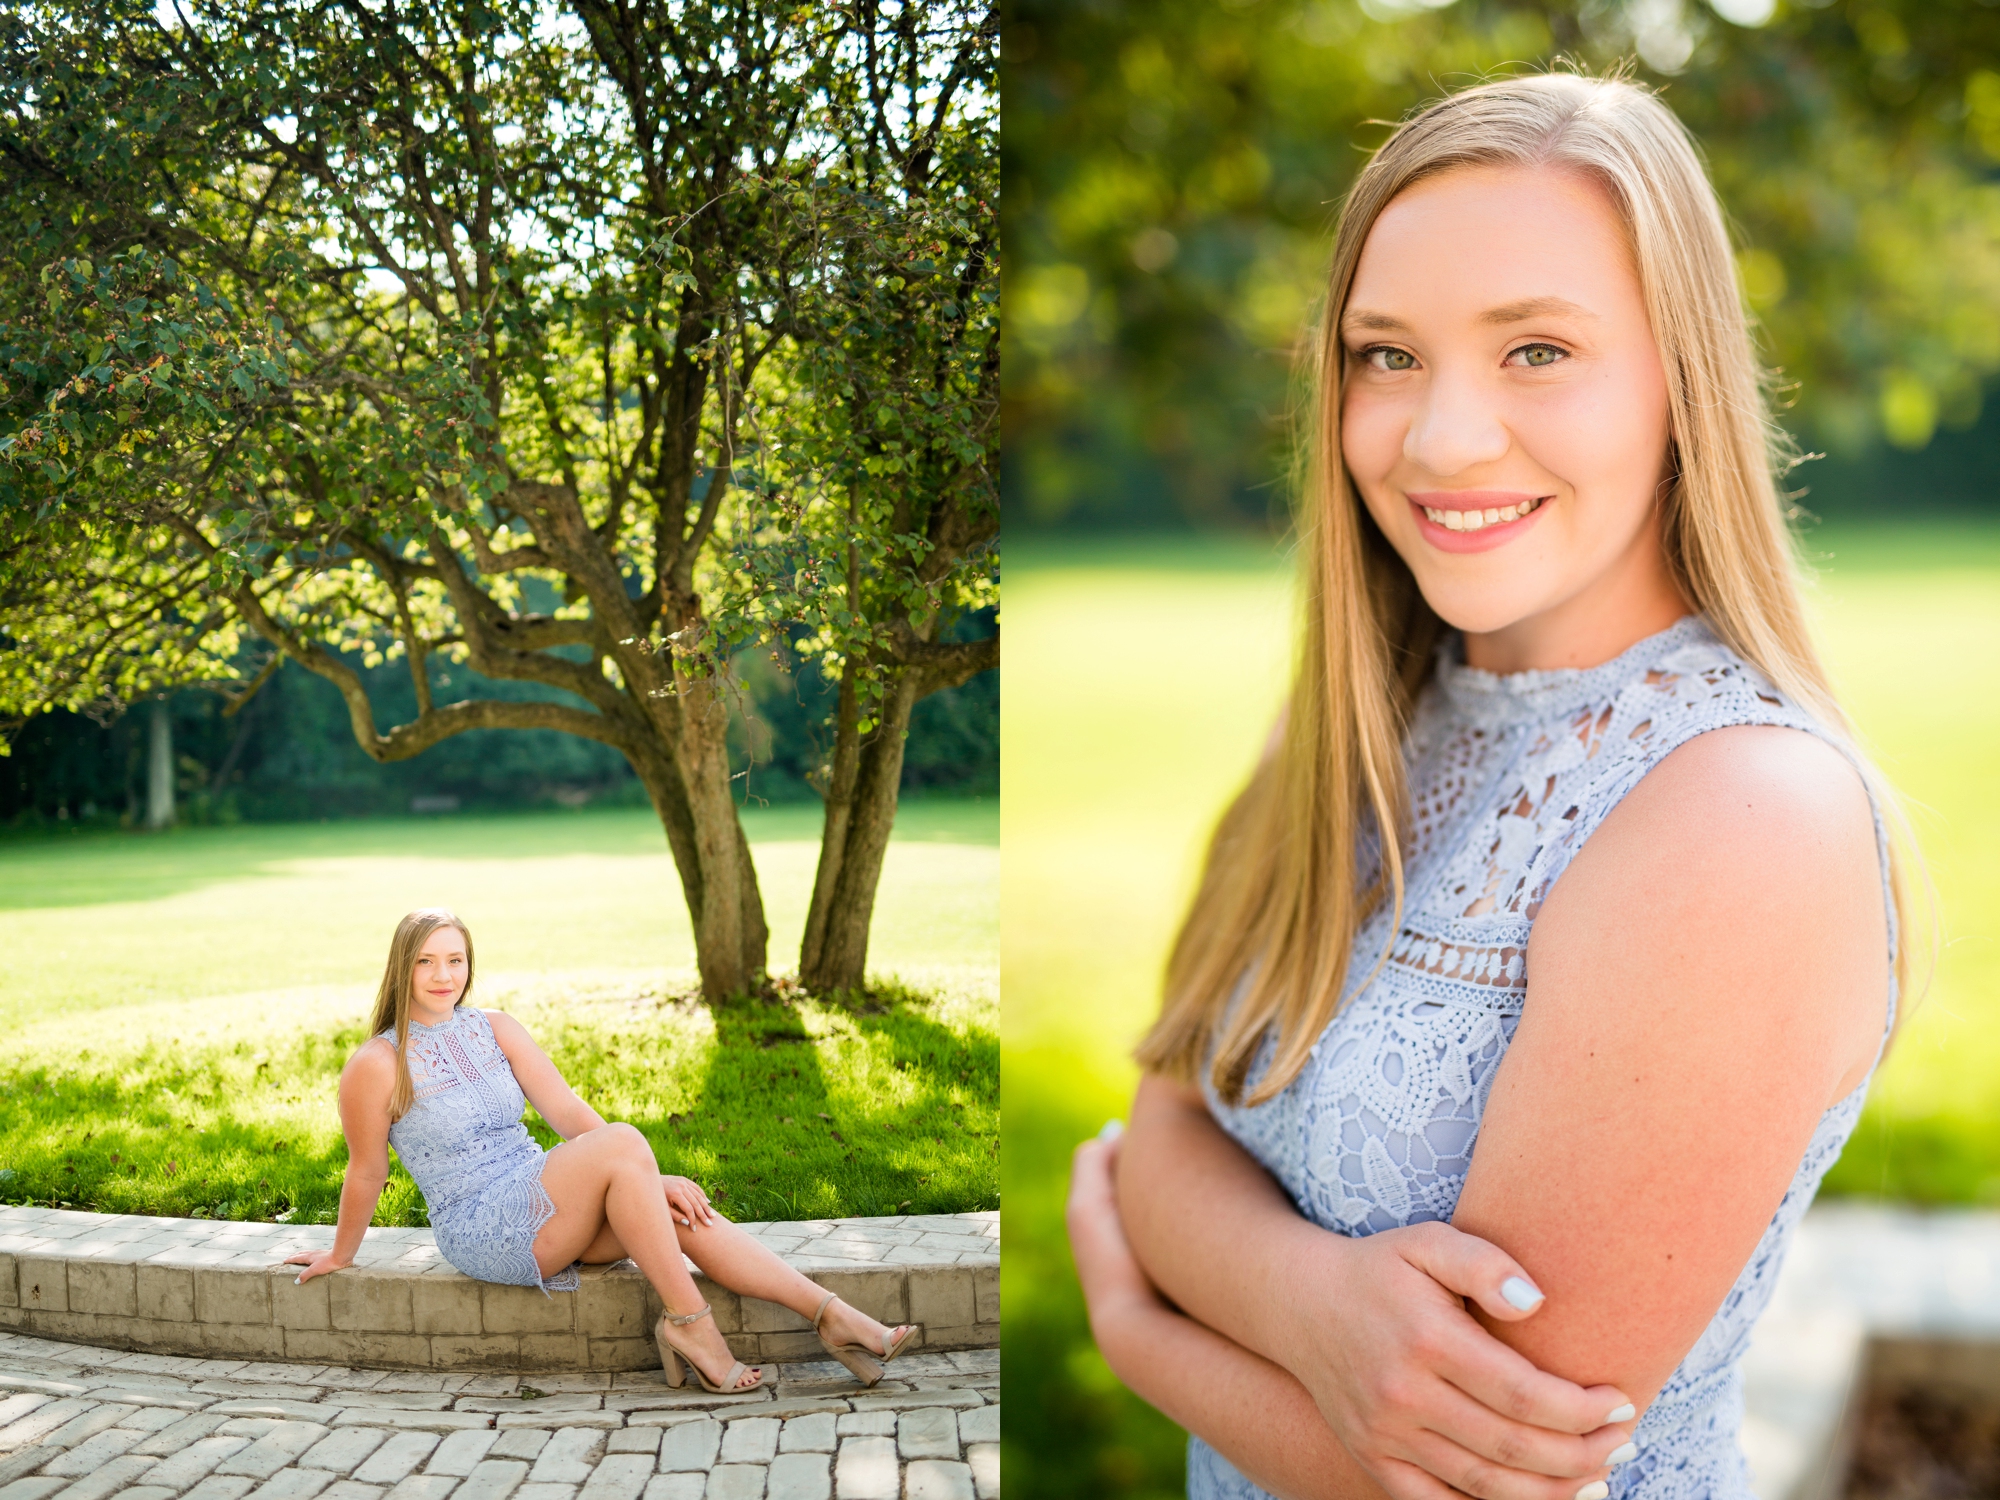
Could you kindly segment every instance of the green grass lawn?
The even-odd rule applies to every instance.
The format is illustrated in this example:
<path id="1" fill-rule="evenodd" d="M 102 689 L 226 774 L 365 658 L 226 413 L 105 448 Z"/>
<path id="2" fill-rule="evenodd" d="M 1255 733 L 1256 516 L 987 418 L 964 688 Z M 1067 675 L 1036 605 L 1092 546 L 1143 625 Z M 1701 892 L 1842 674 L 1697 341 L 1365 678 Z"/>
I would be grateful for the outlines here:
<path id="1" fill-rule="evenodd" d="M 1136 1077 L 1127 1054 L 1155 1011 L 1160 968 L 1213 818 L 1249 768 L 1284 691 L 1293 615 L 1286 562 L 1262 544 L 1198 539 L 1012 548 L 1008 693 L 1003 707 L 1005 1018 L 1005 1379 L 1010 1410 L 1004 1464 L 1009 1492 L 1047 1498 L 1181 1494 L 1180 1432 L 1123 1391 L 1090 1345 L 1061 1230 L 1060 1210 L 1073 1143 L 1125 1109 Z M 1908 796 L 1941 903 L 1947 941 L 1937 971 L 1876 1084 L 1863 1124 L 1825 1189 L 1937 1202 L 2000 1202 L 2000 860 L 2000 788 L 1991 747 L 2000 743 L 2000 527 L 1821 530 L 1811 543 L 1822 569 L 1813 604 L 1844 697 L 1886 769 Z"/>
<path id="2" fill-rule="evenodd" d="M 994 802 L 918 800 L 902 808 L 882 881 L 871 947 L 872 995 L 843 1005 L 798 998 L 709 1006 L 696 1001 L 688 914 L 657 822 L 634 810 L 192 829 L 151 836 L 96 831 L 0 841 L 0 1202 L 37 1201 L 108 1211 L 332 1221 L 346 1155 L 333 1106 L 338 1069 L 360 1042 L 394 922 L 415 905 L 448 904 L 472 927 L 478 960 L 473 1002 L 517 1014 L 604 1117 L 629 1120 L 650 1135 L 666 1168 L 704 1181 L 726 1212 L 748 1220 L 998 1207 L 998 823 Z M 793 967 L 816 854 L 818 809 L 772 807 L 745 813 L 771 924 L 773 971 Z M 423 1224 L 415 1187 L 397 1167 L 375 1222 Z M 529 1126 L 546 1145 L 557 1140 L 531 1112 Z"/>

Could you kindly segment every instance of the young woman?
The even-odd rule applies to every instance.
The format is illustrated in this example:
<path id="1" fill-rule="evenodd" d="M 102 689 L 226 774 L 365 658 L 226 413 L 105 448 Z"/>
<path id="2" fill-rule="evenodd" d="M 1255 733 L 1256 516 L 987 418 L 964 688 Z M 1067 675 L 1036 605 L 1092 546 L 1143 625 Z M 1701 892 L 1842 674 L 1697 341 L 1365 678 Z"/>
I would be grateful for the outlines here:
<path id="1" fill-rule="evenodd" d="M 465 925 L 444 909 L 411 912 L 397 926 L 378 996 L 370 1039 L 352 1056 L 342 1075 L 338 1099 L 349 1155 L 334 1244 L 330 1250 L 291 1257 L 302 1281 L 349 1266 L 370 1221 L 388 1172 L 386 1145 L 392 1144 L 424 1195 L 440 1251 L 455 1268 L 480 1280 L 566 1291 L 577 1288 L 576 1264 L 634 1259 L 667 1308 L 654 1333 L 670 1385 L 681 1385 L 683 1359 L 710 1392 L 746 1391 L 761 1385 L 763 1373 L 736 1362 L 695 1287 L 682 1255 L 728 1289 L 784 1305 L 811 1320 L 825 1348 L 867 1384 L 875 1383 L 915 1331 L 908 1325 L 889 1330 L 814 1284 L 714 1210 L 703 1190 L 688 1178 L 662 1175 L 644 1136 L 631 1124 L 607 1123 L 577 1096 L 524 1028 L 507 1014 L 464 1006 L 473 978 L 473 946 Z M 525 1100 L 566 1142 L 545 1154 L 520 1121 Z"/>
<path id="2" fill-rule="evenodd" d="M 1851 1129 L 1895 1010 L 1900 876 L 1879 781 L 1850 738 L 1808 637 L 1775 475 L 1783 470 L 1717 200 L 1688 138 L 1656 97 L 1626 82 L 1557 74 L 1493 82 L 1442 100 L 1405 123 L 1357 178 L 1338 227 L 1317 369 L 1313 468 L 1301 507 L 1306 627 L 1294 691 L 1268 754 L 1222 821 L 1173 956 L 1129 1132 L 1080 1147 L 1070 1206 L 1071 1237 L 1100 1348 L 1129 1386 L 1188 1428 L 1191 1497 L 1476 1495 L 1494 1500 L 1735 1500 L 1751 1493 L 1738 1442 L 1742 1354 L 1791 1232 Z"/>

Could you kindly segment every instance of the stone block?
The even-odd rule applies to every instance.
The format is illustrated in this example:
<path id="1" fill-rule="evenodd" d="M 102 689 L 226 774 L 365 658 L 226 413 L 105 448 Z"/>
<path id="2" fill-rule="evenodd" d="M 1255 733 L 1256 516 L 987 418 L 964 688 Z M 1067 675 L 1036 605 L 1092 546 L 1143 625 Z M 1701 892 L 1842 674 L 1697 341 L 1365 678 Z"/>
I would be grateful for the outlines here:
<path id="1" fill-rule="evenodd" d="M 817 1452 L 799 1452 L 779 1455 L 770 1466 L 767 1477 L 766 1500 L 828 1500 L 832 1493 L 829 1455 Z"/>
<path id="2" fill-rule="evenodd" d="M 991 1405 L 973 1409 L 959 1411 L 957 1419 L 959 1438 L 961 1442 L 968 1445 L 978 1443 L 997 1443 L 1000 1438 L 1000 1406 Z"/>
<path id="3" fill-rule="evenodd" d="M 380 1429 L 353 1427 L 335 1430 L 300 1457 L 297 1462 L 301 1468 L 326 1470 L 338 1476 L 348 1474 L 370 1457 L 390 1435 Z"/>
<path id="4" fill-rule="evenodd" d="M 199 1267 L 194 1270 L 196 1320 L 206 1325 L 229 1324 L 271 1324 L 272 1316 L 268 1273 L 261 1269 L 210 1267 Z"/>
<path id="5" fill-rule="evenodd" d="M 996 1442 L 971 1445 L 966 1452 L 966 1461 L 972 1473 L 977 1500 L 999 1500 L 1001 1492 L 1000 1479 L 1000 1449 Z"/>
<path id="6" fill-rule="evenodd" d="M 489 1453 L 489 1457 L 498 1459 L 511 1458 L 532 1461 L 536 1459 L 552 1435 L 552 1429 L 544 1428 L 510 1429 L 501 1433 Z"/>
<path id="7" fill-rule="evenodd" d="M 857 1436 L 843 1441 L 835 1463 L 836 1491 L 841 1500 L 897 1500 L 901 1492 L 901 1480 L 895 1442 L 887 1436 Z"/>
<path id="8" fill-rule="evenodd" d="M 335 1330 L 287 1330 L 285 1338 L 287 1359 L 317 1363 L 403 1369 L 428 1367 L 431 1357 L 431 1340 L 426 1336 L 408 1333 Z"/>
<path id="9" fill-rule="evenodd" d="M 685 1471 L 705 1471 L 714 1465 L 723 1434 L 721 1423 L 705 1418 L 682 1423 L 666 1428 L 659 1452 L 658 1467 L 662 1472 Z"/>
<path id="10" fill-rule="evenodd" d="M 467 1476 L 482 1459 L 497 1440 L 498 1434 L 490 1430 L 465 1430 L 452 1433 L 443 1440 L 425 1468 L 426 1474 Z"/>
<path id="11" fill-rule="evenodd" d="M 754 1298 L 743 1299 L 741 1331 L 761 1334 L 810 1330 L 811 1325 L 808 1319 L 782 1305 Z"/>
<path id="12" fill-rule="evenodd" d="M 780 1453 L 817 1452 L 831 1452 L 837 1447 L 836 1414 L 831 1411 L 799 1416 L 785 1421 L 780 1439 L 779 1447 Z"/>
<path id="13" fill-rule="evenodd" d="M 575 1370 L 588 1368 L 588 1340 L 576 1333 L 529 1333 L 520 1336 L 519 1368 L 526 1370 Z"/>
<path id="14" fill-rule="evenodd" d="M 721 1462 L 767 1464 L 776 1454 L 781 1422 L 773 1418 L 758 1416 L 734 1419 L 727 1424 L 719 1457 Z"/>
<path id="15" fill-rule="evenodd" d="M 705 1500 L 706 1473 L 673 1473 L 657 1475 L 650 1480 L 644 1493 L 644 1500 Z M 529 1496 L 523 1491 L 515 1500 L 569 1500 L 568 1496 L 554 1496 L 541 1497 Z"/>
<path id="16" fill-rule="evenodd" d="M 836 1292 L 850 1306 L 892 1327 L 907 1321 L 921 1321 L 910 1317 L 906 1290 L 907 1272 L 901 1269 L 843 1269 L 819 1273 L 814 1277 L 829 1291 Z"/>
<path id="17" fill-rule="evenodd" d="M 975 1322 L 997 1324 L 1001 1321 L 999 1274 L 998 1265 L 982 1265 L 974 1268 L 973 1279 L 975 1310 Z"/>
<path id="18" fill-rule="evenodd" d="M 425 1334 L 476 1335 L 482 1332 L 480 1284 L 470 1278 L 455 1275 L 450 1277 L 425 1275 L 412 1279 L 410 1286 L 413 1330 Z"/>
<path id="19" fill-rule="evenodd" d="M 149 1353 L 198 1356 L 203 1352 L 199 1327 L 190 1321 L 172 1321 L 140 1317 L 122 1321 L 122 1338 L 127 1347 Z"/>
<path id="20" fill-rule="evenodd" d="M 574 1331 L 575 1297 L 567 1293 L 546 1294 L 535 1288 L 481 1282 L 482 1324 L 485 1333 L 495 1335 L 515 1335 L 531 1333 L 565 1333 Z"/>
<path id="21" fill-rule="evenodd" d="M 272 1310 L 272 1321 L 281 1328 L 303 1330 L 326 1330 L 331 1326 L 329 1312 L 329 1286 L 352 1271 L 342 1271 L 329 1276 L 321 1276 L 302 1284 L 297 1281 L 297 1268 L 282 1268 L 269 1275 L 268 1293 Z"/>
<path id="22" fill-rule="evenodd" d="M 433 1335 L 430 1341 L 432 1367 L 439 1370 L 482 1370 L 515 1368 L 519 1359 L 519 1336 L 469 1335 Z"/>
<path id="23" fill-rule="evenodd" d="M 458 1500 L 504 1500 L 515 1492 L 530 1468 L 528 1464 L 517 1460 L 497 1460 L 488 1458 L 476 1465 L 464 1484 L 453 1492 Z"/>
<path id="24" fill-rule="evenodd" d="M 192 1323 L 194 1319 L 194 1289 L 193 1272 L 189 1268 L 140 1263 L 135 1268 L 137 1314 L 141 1317 L 168 1322 Z"/>
<path id="25" fill-rule="evenodd" d="M 630 1274 L 584 1275 L 579 1291 L 575 1294 L 577 1331 L 594 1339 L 640 1338 L 650 1336 L 651 1324 L 646 1315 L 646 1285 L 641 1278 Z"/>
<path id="26" fill-rule="evenodd" d="M 592 1371 L 616 1372 L 659 1368 L 659 1356 L 651 1338 L 609 1339 L 592 1337 L 588 1341 L 587 1368 Z"/>
<path id="27" fill-rule="evenodd" d="M 340 1330 L 376 1333 L 414 1333 L 411 1278 L 407 1274 L 354 1267 L 327 1278 L 332 1328 Z"/>
<path id="28" fill-rule="evenodd" d="M 961 1327 L 976 1323 L 972 1278 L 968 1270 L 955 1267 L 913 1267 L 908 1274 L 909 1321 L 932 1327 Z"/>
<path id="29" fill-rule="evenodd" d="M 580 1484 L 589 1478 L 596 1455 L 600 1452 L 605 1439 L 603 1432 L 584 1427 L 565 1426 L 558 1429 L 536 1458 L 530 1477 L 533 1482 Z"/>
<path id="30" fill-rule="evenodd" d="M 357 1482 L 371 1484 L 395 1484 L 410 1474 L 438 1446 L 440 1439 L 437 1435 L 420 1432 L 399 1432 L 393 1436 L 350 1476 Z"/>
<path id="31" fill-rule="evenodd" d="M 758 1347 L 757 1358 L 766 1361 L 789 1361 L 824 1358 L 824 1352 L 817 1336 L 809 1330 L 801 1332 L 765 1333 L 757 1336 Z"/>
<path id="32" fill-rule="evenodd" d="M 203 1357 L 283 1361 L 285 1357 L 284 1343 L 286 1331 L 268 1324 L 202 1322 L 196 1325 L 201 1333 Z"/>
<path id="33" fill-rule="evenodd" d="M 24 1310 L 59 1312 L 68 1311 L 66 1261 L 53 1257 L 22 1255 L 17 1260 L 18 1306 Z"/>
<path id="34" fill-rule="evenodd" d="M 723 1464 L 710 1471 L 708 1484 L 705 1493 L 706 1500 L 765 1500 L 767 1471 L 765 1465 L 747 1465 Z"/>
<path id="35" fill-rule="evenodd" d="M 917 1346 L 929 1350 L 977 1349 L 997 1346 L 1000 1338 L 1000 1325 L 993 1323 L 978 1323 L 959 1327 L 946 1327 L 927 1324 Z"/>
<path id="36" fill-rule="evenodd" d="M 897 1433 L 897 1448 L 904 1459 L 927 1458 L 956 1460 L 959 1456 L 958 1413 L 949 1407 L 931 1407 L 905 1411 L 899 1414 Z"/>
<path id="37" fill-rule="evenodd" d="M 12 1252 L 0 1252 L 0 1308 L 18 1308 L 20 1304 L 17 1274 L 17 1258 Z"/>
<path id="38" fill-rule="evenodd" d="M 918 1459 L 908 1466 L 905 1492 L 906 1500 L 976 1500 L 971 1469 L 964 1462 Z"/>
<path id="39" fill-rule="evenodd" d="M 611 1455 L 601 1460 L 579 1493 L 578 1500 L 639 1500 L 652 1473 L 651 1458 L 641 1455 Z M 707 1495 L 719 1495 L 712 1474 Z M 762 1500 L 762 1482 L 753 1493 L 753 1500 Z"/>

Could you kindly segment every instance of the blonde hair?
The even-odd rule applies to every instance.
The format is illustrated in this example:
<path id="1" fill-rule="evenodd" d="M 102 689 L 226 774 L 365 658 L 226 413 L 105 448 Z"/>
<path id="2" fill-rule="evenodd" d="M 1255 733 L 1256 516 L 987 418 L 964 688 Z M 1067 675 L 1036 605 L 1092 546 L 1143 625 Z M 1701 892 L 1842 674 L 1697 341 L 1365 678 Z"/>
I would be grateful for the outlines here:
<path id="1" fill-rule="evenodd" d="M 414 1090 L 407 1057 L 411 1010 L 414 992 L 414 966 L 429 938 L 440 928 L 453 927 L 464 941 L 466 958 L 466 982 L 456 1004 L 463 1004 L 471 992 L 473 981 L 473 941 L 465 924 L 446 908 L 427 908 L 413 911 L 399 921 L 392 940 L 371 1023 L 371 1038 L 393 1030 L 396 1077 L 389 1104 L 390 1122 L 400 1120 L 413 1104 Z"/>
<path id="2" fill-rule="evenodd" d="M 1445 627 L 1421 597 L 1411 572 L 1363 514 L 1341 459 L 1340 419 L 1345 361 L 1337 329 L 1362 249 L 1378 214 L 1408 187 L 1466 166 L 1555 167 L 1587 174 L 1606 189 L 1623 223 L 1667 379 L 1674 478 L 1661 501 L 1665 554 L 1682 591 L 1723 641 L 1833 732 L 1849 733 L 1807 629 L 1796 559 L 1777 482 L 1792 454 L 1769 409 L 1721 209 L 1692 140 L 1658 97 L 1622 78 L 1549 73 L 1491 81 L 1432 103 L 1401 125 L 1361 171 L 1340 212 L 1322 317 L 1313 343 L 1309 444 L 1297 502 L 1306 625 L 1289 706 L 1274 749 L 1219 821 L 1197 891 L 1168 961 L 1163 1012 L 1136 1055 L 1145 1066 L 1191 1081 L 1209 1055 L 1211 1080 L 1225 1100 L 1239 1101 L 1262 1038 L 1275 1027 L 1275 1053 L 1248 1100 L 1268 1100 L 1294 1078 L 1339 1006 L 1357 929 L 1382 900 L 1404 903 L 1403 842 L 1409 825 L 1402 736 Z M 1889 871 L 1899 929 L 1906 913 L 1909 857 L 1892 847 Z M 1857 751 L 1854 757 L 1879 806 L 1901 827 L 1888 785 Z M 1380 872 L 1365 884 L 1359 851 L 1374 845 Z M 1896 943 L 1896 973 L 1907 989 L 1909 943 Z"/>

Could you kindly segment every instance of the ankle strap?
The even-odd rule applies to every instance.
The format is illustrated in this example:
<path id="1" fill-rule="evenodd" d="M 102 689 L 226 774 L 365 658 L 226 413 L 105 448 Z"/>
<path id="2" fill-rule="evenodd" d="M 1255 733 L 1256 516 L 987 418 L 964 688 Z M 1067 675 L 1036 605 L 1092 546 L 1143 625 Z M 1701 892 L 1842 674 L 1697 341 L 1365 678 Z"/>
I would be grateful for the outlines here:
<path id="1" fill-rule="evenodd" d="M 839 1300 L 836 1293 L 828 1293 L 820 1302 L 812 1320 L 812 1325 L 815 1330 L 819 1329 L 828 1308 L 834 1301 Z"/>
<path id="2" fill-rule="evenodd" d="M 684 1326 L 712 1313 L 711 1305 L 705 1302 L 700 1309 L 687 1315 L 677 1316 L 669 1311 L 665 1313 L 666 1321 L 675 1326 Z"/>

